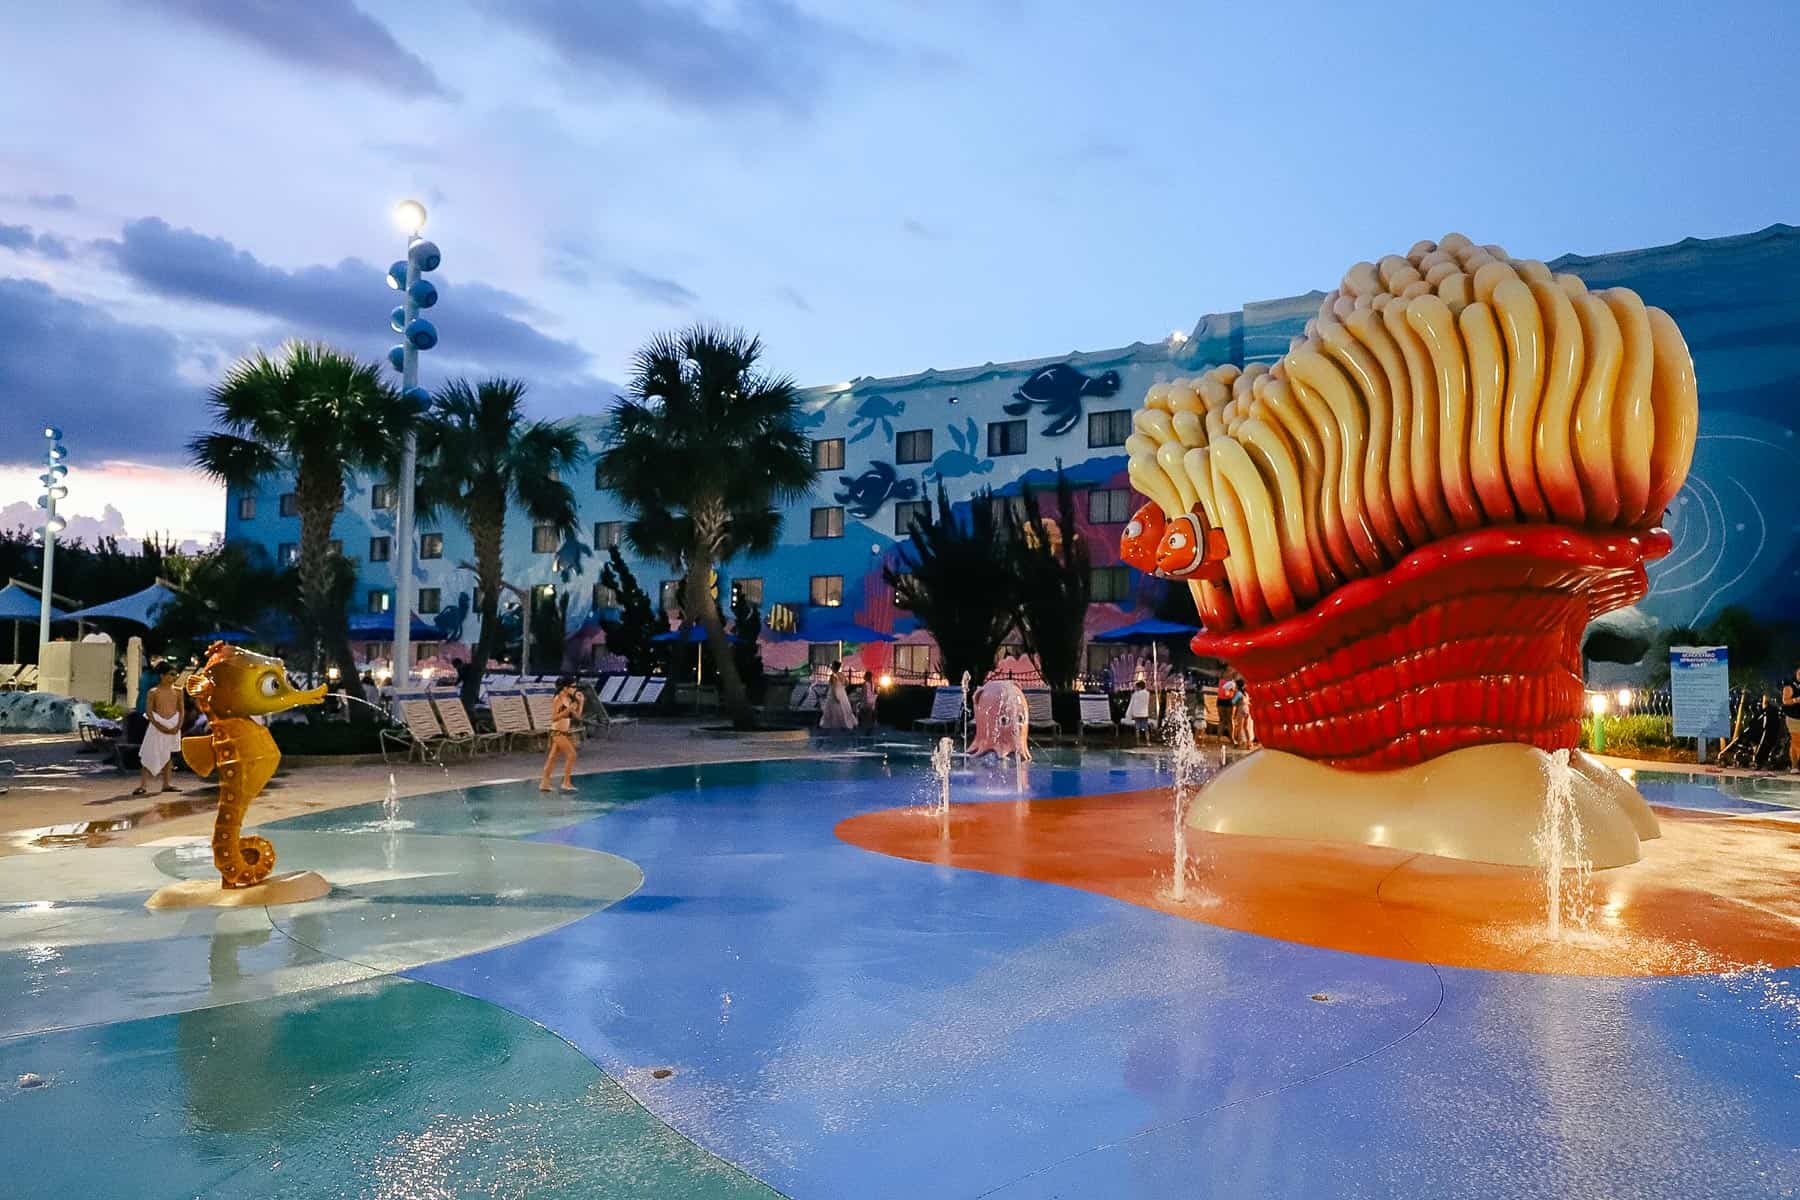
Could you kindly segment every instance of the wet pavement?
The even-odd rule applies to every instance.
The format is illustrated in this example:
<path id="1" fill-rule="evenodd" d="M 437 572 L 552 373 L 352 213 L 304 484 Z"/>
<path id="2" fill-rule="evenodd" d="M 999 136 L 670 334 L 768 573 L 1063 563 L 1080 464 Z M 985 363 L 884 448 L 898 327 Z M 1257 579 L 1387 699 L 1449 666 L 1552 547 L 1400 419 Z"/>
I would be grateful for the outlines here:
<path id="1" fill-rule="evenodd" d="M 338 886 L 325 901 L 263 910 L 148 913 L 141 902 L 158 884 L 206 869 L 203 844 L 115 847 L 0 858 L 0 1176 L 12 1196 L 713 1196 L 869 1197 L 1504 1196 L 1786 1196 L 1800 1188 L 1800 972 L 1751 968 L 1675 978 L 1596 978 L 1461 968 L 1357 953 L 1221 927 L 1081 888 L 956 864 L 952 847 L 911 860 L 845 842 L 839 823 L 914 804 L 925 795 L 923 758 L 897 749 L 890 757 L 685 767 L 582 777 L 577 795 L 544 797 L 524 783 L 403 798 L 394 820 L 376 803 L 307 814 L 265 826 L 286 867 L 318 868 Z M 1047 754 L 1027 772 L 959 768 L 952 797 L 1022 849 L 1051 831 L 1056 799 L 1140 792 L 1164 779 L 1150 755 Z M 1663 802 L 1726 806 L 1749 798 L 1674 776 Z M 1060 829 L 1055 851 L 1069 870 L 1107 847 Z M 1107 800 L 1082 801 L 1103 822 Z"/>

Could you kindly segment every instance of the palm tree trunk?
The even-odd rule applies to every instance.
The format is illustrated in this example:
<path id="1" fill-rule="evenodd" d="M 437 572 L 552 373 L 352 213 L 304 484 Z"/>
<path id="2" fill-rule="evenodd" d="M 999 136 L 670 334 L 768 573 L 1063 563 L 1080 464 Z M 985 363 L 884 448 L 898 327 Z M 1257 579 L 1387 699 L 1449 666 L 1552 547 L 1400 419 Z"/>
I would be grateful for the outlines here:
<path id="1" fill-rule="evenodd" d="M 343 614 L 336 611 L 332 600 L 334 563 L 330 545 L 333 522 L 342 505 L 342 475 L 336 468 L 322 470 L 302 459 L 297 473 L 296 490 L 301 522 L 298 569 L 303 604 L 326 649 L 327 655 L 339 667 L 341 686 L 346 694 L 361 701 L 364 697 Z M 362 705 L 351 706 L 352 720 L 369 720 L 369 710 Z"/>
<path id="2" fill-rule="evenodd" d="M 724 514 L 721 506 L 714 510 L 694 513 L 695 545 L 688 558 L 686 592 L 683 605 L 688 616 L 701 622 L 718 679 L 721 703 L 737 729 L 755 727 L 755 717 L 726 637 L 722 615 L 712 588 L 718 541 L 723 536 Z"/>
<path id="3" fill-rule="evenodd" d="M 476 645 L 472 653 L 471 668 L 463 686 L 462 702 L 472 711 L 479 698 L 480 680 L 499 640 L 498 607 L 501 584 L 504 508 L 485 504 L 471 531 L 475 549 L 477 588 L 481 627 Z"/>

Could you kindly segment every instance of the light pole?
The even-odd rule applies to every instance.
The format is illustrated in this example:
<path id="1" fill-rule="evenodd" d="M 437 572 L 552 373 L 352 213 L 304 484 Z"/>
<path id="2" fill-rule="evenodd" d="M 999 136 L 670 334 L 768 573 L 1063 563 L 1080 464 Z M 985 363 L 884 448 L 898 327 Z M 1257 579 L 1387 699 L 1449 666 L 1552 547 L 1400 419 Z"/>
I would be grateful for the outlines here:
<path id="1" fill-rule="evenodd" d="M 419 237 L 427 216 L 424 206 L 415 200 L 405 200 L 394 209 L 395 220 L 406 236 L 406 257 L 391 264 L 386 277 L 389 287 L 402 293 L 403 303 L 392 310 L 389 324 L 404 340 L 389 350 L 389 362 L 402 376 L 402 393 L 417 415 L 429 408 L 430 394 L 418 386 L 418 352 L 437 345 L 437 333 L 433 324 L 418 313 L 436 304 L 437 290 L 423 275 L 438 268 L 442 258 L 436 245 Z M 406 688 L 411 672 L 411 617 L 414 595 L 414 537 L 417 460 L 416 432 L 410 422 L 404 437 L 397 485 L 393 673 L 398 688 Z"/>
<path id="2" fill-rule="evenodd" d="M 51 607 L 55 537 L 67 524 L 56 512 L 56 501 L 68 494 L 62 482 L 69 470 L 63 461 L 68 455 L 61 443 L 62 431 L 55 426 L 45 426 L 43 432 L 46 442 L 45 472 L 39 477 L 45 489 L 37 504 L 46 511 L 44 523 L 36 528 L 43 538 L 44 551 L 41 584 L 38 660 L 41 672 L 50 638 Z"/>

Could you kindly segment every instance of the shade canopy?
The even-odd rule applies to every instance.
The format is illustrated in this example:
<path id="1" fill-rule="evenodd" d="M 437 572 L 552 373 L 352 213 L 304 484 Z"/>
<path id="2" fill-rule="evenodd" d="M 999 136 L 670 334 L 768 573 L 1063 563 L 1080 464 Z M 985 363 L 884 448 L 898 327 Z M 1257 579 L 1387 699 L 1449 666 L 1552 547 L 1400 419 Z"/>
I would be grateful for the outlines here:
<path id="1" fill-rule="evenodd" d="M 675 642 L 702 643 L 707 639 L 704 626 L 696 623 L 677 630 L 671 630 L 652 636 L 650 641 L 661 643 Z M 726 633 L 727 642 L 736 642 L 737 638 L 734 634 Z"/>
<path id="2" fill-rule="evenodd" d="M 347 623 L 349 639 L 353 641 L 393 641 L 395 634 L 395 621 L 392 613 L 376 614 L 359 614 L 349 617 Z M 440 630 L 433 624 L 414 614 L 411 620 L 411 639 L 415 642 L 439 642 L 445 640 Z"/>
<path id="3" fill-rule="evenodd" d="M 0 620 L 27 621 L 36 622 L 41 615 L 40 598 L 16 584 L 10 584 L 0 591 Z M 67 615 L 53 605 L 51 609 L 52 621 L 66 620 Z"/>
<path id="4" fill-rule="evenodd" d="M 895 639 L 894 635 L 870 628 L 848 619 L 840 620 L 826 620 L 807 622 L 800 632 L 799 637 L 807 642 L 820 644 L 831 643 L 892 643 Z"/>
<path id="5" fill-rule="evenodd" d="M 1147 618 L 1094 635 L 1092 641 L 1143 644 L 1190 638 L 1200 631 L 1198 627 L 1152 618 Z"/>
<path id="6" fill-rule="evenodd" d="M 162 614 L 178 595 L 173 589 L 158 581 L 137 592 L 122 598 L 68 614 L 68 619 L 81 620 L 110 619 L 128 621 L 151 629 L 157 624 Z"/>

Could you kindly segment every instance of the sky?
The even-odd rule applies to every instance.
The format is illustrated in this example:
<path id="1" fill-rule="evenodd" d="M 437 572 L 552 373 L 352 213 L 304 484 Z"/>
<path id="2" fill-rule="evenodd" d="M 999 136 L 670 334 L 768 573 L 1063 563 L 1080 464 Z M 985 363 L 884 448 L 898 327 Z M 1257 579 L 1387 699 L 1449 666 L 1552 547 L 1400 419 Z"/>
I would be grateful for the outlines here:
<path id="1" fill-rule="evenodd" d="M 647 336 L 701 319 L 741 325 L 763 335 L 769 365 L 807 385 L 1112 347 L 1190 329 L 1202 314 L 1333 285 L 1347 266 L 1455 230 L 1533 258 L 1623 249 L 1800 222 L 1800 7 L 1791 3 L 1458 5 L 1049 0 L 308 0 L 21 0 L 0 7 L 0 257 L 0 525 L 32 510 L 44 423 L 62 426 L 72 465 L 66 509 L 101 532 L 205 539 L 223 527 L 223 494 L 185 466 L 185 443 L 208 426 L 206 390 L 238 355 L 294 337 L 323 338 L 374 359 L 392 343 L 383 270 L 403 249 L 391 206 L 417 196 L 441 251 L 438 349 L 422 356 L 422 383 L 499 374 L 527 380 L 538 416 L 603 412 Z"/>

